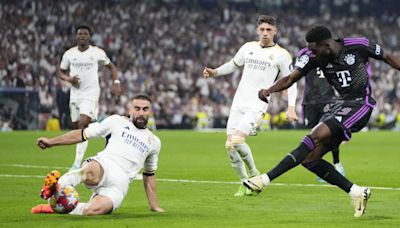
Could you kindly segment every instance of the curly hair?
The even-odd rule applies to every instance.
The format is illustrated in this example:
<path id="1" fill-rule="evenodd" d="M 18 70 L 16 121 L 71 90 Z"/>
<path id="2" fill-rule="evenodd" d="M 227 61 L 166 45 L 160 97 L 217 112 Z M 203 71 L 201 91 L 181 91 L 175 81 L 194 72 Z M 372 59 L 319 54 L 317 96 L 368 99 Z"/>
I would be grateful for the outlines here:
<path id="1" fill-rule="evenodd" d="M 318 42 L 316 43 L 332 38 L 332 35 L 329 29 L 326 27 L 322 25 L 316 25 L 309 30 L 306 35 L 306 41 L 310 43 L 311 42 Z"/>

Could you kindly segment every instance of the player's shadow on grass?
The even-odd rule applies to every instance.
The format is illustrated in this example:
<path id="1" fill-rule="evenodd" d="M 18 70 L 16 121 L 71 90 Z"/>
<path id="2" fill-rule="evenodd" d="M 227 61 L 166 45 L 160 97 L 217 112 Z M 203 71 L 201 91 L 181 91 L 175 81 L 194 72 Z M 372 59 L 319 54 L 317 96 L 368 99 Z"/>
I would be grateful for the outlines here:
<path id="1" fill-rule="evenodd" d="M 369 221 L 384 220 L 389 220 L 394 219 L 394 217 L 388 216 L 382 216 L 378 215 L 374 216 L 368 216 L 368 214 L 365 215 L 360 219 Z"/>

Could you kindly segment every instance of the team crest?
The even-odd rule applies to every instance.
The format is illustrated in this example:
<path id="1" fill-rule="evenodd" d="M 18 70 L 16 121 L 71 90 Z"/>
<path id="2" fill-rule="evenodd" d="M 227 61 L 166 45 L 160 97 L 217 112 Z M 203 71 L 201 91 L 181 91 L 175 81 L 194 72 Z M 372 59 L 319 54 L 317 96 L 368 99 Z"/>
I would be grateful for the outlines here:
<path id="1" fill-rule="evenodd" d="M 353 65 L 355 62 L 355 55 L 351 54 L 347 54 L 344 58 L 344 61 L 349 65 Z"/>

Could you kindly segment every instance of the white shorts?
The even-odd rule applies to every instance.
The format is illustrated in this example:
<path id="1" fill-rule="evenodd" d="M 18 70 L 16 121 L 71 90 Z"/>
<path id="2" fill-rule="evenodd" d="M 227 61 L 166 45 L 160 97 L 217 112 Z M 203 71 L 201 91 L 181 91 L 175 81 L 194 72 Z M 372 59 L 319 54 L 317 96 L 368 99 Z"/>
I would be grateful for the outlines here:
<path id="1" fill-rule="evenodd" d="M 115 211 L 121 204 L 128 191 L 130 182 L 129 178 L 125 172 L 113 161 L 110 159 L 102 157 L 97 155 L 91 158 L 100 163 L 104 171 L 103 177 L 102 178 L 97 186 L 84 185 L 88 188 L 92 190 L 93 194 L 91 198 L 95 197 L 96 195 L 100 195 L 109 197 L 112 201 L 113 205 L 113 211 Z"/>
<path id="2" fill-rule="evenodd" d="M 78 100 L 71 100 L 70 103 L 71 120 L 72 122 L 76 122 L 80 120 L 80 114 L 83 114 L 89 116 L 92 120 L 96 120 L 97 118 L 99 108 L 98 107 L 98 100 L 96 99 L 80 99 Z"/>
<path id="3" fill-rule="evenodd" d="M 248 135 L 249 135 L 255 124 L 263 117 L 263 113 L 265 113 L 267 108 L 263 109 L 259 108 L 241 107 L 236 106 L 232 106 L 230 112 L 227 124 L 227 135 L 231 135 L 236 131 L 234 130 L 238 130 Z"/>

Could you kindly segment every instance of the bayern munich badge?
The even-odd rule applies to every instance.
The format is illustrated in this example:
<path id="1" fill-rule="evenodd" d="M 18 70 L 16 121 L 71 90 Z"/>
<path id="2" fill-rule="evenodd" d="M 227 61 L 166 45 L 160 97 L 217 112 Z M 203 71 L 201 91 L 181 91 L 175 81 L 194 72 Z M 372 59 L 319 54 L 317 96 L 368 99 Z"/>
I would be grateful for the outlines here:
<path id="1" fill-rule="evenodd" d="M 344 59 L 345 62 L 349 65 L 353 65 L 355 62 L 355 55 L 351 54 L 347 54 Z"/>

